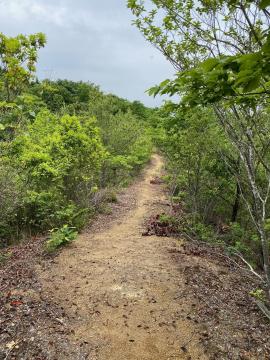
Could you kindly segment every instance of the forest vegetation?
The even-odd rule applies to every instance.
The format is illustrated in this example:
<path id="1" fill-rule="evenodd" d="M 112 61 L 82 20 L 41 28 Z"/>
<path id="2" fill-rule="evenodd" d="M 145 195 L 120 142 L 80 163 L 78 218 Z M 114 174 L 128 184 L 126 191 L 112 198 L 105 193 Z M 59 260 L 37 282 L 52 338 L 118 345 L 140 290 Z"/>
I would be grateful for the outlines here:
<path id="1" fill-rule="evenodd" d="M 266 291 L 270 298 L 270 260 L 269 255 L 270 205 L 269 201 L 270 179 L 269 103 L 270 67 L 269 1 L 265 0 L 258 1 L 242 0 L 225 1 L 221 0 L 180 1 L 162 0 L 145 1 L 129 0 L 128 5 L 135 17 L 134 23 L 146 39 L 168 59 L 177 71 L 175 78 L 166 80 L 149 90 L 150 95 L 162 94 L 177 95 L 181 97 L 179 103 L 168 102 L 161 110 L 163 114 L 162 121 L 156 125 L 160 130 L 159 143 L 167 156 L 173 195 L 181 200 L 190 211 L 188 229 L 204 240 L 222 241 L 235 254 L 248 263 L 253 272 L 253 267 L 263 269 Z"/>
<path id="2" fill-rule="evenodd" d="M 106 202 L 116 201 L 115 188 L 127 185 L 148 161 L 155 145 L 166 158 L 166 176 L 173 202 L 184 208 L 184 215 L 167 218 L 176 225 L 179 233 L 213 244 L 222 244 L 227 254 L 237 256 L 259 278 L 264 280 L 264 287 L 254 291 L 259 300 L 270 299 L 270 259 L 269 255 L 270 215 L 270 109 L 269 105 L 270 83 L 270 25 L 269 1 L 234 0 L 230 1 L 216 0 L 181 0 L 129 0 L 128 5 L 135 18 L 134 22 L 145 38 L 169 60 L 177 72 L 174 79 L 167 79 L 149 90 L 150 95 L 178 95 L 179 102 L 167 101 L 160 108 L 150 109 L 138 101 L 129 101 L 101 91 L 96 84 L 66 80 L 37 80 L 35 73 L 39 50 L 47 44 L 43 33 L 10 37 L 0 33 L 0 245 L 4 247 L 37 234 L 53 233 L 47 244 L 47 250 L 53 250 L 62 244 L 73 240 L 81 229 L 100 211 L 106 211 Z"/>
<path id="3" fill-rule="evenodd" d="M 63 234 L 79 230 L 99 211 L 106 211 L 106 201 L 114 201 L 115 197 L 114 188 L 128 184 L 130 180 L 148 160 L 152 150 L 150 128 L 146 120 L 155 116 L 155 110 L 146 107 L 138 101 L 131 102 L 110 94 L 105 94 L 94 84 L 64 80 L 52 81 L 48 80 L 38 81 L 35 76 L 35 67 L 39 50 L 47 42 L 44 34 L 36 34 L 28 36 L 7 37 L 1 33 L 0 42 L 1 71 L 0 112 L 1 116 L 0 129 L 0 239 L 2 247 L 25 237 L 46 232 L 53 229 L 59 229 L 54 245 L 60 244 Z"/>

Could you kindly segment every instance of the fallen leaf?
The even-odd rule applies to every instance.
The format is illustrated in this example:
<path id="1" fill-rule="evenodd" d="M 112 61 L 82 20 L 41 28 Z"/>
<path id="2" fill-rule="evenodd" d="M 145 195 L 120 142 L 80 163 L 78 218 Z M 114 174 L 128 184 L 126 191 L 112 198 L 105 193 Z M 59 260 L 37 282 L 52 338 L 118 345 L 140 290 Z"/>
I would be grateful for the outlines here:
<path id="1" fill-rule="evenodd" d="M 23 304 L 23 302 L 19 300 L 15 300 L 11 301 L 10 305 L 13 306 L 19 306 Z"/>

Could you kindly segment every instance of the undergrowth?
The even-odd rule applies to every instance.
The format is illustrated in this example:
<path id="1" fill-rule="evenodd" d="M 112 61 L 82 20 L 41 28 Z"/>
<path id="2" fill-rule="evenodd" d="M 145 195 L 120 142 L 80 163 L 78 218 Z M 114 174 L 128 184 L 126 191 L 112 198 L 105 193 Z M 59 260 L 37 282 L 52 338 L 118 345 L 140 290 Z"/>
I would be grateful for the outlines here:
<path id="1" fill-rule="evenodd" d="M 68 244 L 75 240 L 78 234 L 78 233 L 75 227 L 71 227 L 67 225 L 65 225 L 59 229 L 55 229 L 51 230 L 51 234 L 49 240 L 45 243 L 45 247 L 46 251 L 50 253 L 55 251 L 56 250 L 60 247 Z"/>

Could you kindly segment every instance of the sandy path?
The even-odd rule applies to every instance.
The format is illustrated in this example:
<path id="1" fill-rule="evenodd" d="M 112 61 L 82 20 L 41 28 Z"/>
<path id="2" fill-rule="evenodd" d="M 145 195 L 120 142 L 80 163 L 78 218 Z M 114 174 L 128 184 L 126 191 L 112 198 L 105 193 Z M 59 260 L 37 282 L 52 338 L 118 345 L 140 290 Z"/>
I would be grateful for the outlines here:
<path id="1" fill-rule="evenodd" d="M 173 263 L 167 248 L 181 246 L 177 240 L 153 236 L 149 237 L 141 237 L 144 219 L 150 215 L 155 203 L 164 197 L 162 186 L 150 184 L 150 179 L 159 174 L 163 165 L 162 160 L 158 155 L 154 155 L 151 164 L 146 170 L 142 178 L 132 189 L 136 192 L 137 204 L 119 220 L 113 222 L 104 230 L 91 234 L 85 233 L 70 247 L 63 250 L 49 270 L 40 273 L 44 291 L 63 307 L 71 320 L 74 331 L 71 340 L 83 342 L 89 346 L 89 359 L 108 360 L 131 360 L 207 359 L 198 341 L 197 330 L 186 318 L 192 307 L 180 299 L 185 289 L 185 281 L 177 264 Z"/>

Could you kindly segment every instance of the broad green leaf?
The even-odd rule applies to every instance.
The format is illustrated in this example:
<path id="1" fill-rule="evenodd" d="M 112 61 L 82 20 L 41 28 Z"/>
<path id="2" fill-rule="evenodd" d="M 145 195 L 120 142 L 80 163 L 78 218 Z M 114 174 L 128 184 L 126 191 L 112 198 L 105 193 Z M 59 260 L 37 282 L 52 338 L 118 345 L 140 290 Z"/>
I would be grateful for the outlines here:
<path id="1" fill-rule="evenodd" d="M 202 63 L 201 64 L 201 68 L 204 68 L 202 69 L 206 71 L 210 71 L 216 66 L 217 66 L 219 62 L 218 59 L 210 58 L 206 60 Z"/>

